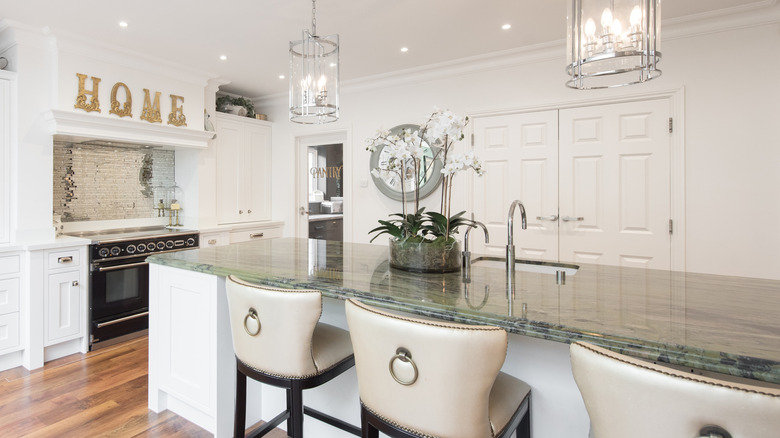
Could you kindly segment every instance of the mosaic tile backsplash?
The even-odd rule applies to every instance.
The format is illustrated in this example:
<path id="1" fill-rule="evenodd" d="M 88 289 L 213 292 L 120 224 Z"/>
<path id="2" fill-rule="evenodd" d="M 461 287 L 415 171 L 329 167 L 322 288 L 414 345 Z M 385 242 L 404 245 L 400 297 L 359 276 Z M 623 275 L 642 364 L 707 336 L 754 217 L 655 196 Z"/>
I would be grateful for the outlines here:
<path id="1" fill-rule="evenodd" d="M 173 151 L 136 147 L 117 147 L 54 142 L 54 215 L 60 215 L 63 222 L 145 218 L 157 217 L 156 205 L 175 183 L 175 160 Z"/>

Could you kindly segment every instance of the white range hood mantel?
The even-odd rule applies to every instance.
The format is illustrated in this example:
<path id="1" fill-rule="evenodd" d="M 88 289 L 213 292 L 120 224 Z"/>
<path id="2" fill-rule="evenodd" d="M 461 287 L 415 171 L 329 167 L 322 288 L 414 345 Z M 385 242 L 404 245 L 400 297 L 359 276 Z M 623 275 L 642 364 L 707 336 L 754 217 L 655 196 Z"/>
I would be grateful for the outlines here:
<path id="1" fill-rule="evenodd" d="M 168 149 L 186 148 L 195 149 L 204 149 L 208 147 L 208 141 L 215 137 L 215 132 L 204 131 L 131 120 L 58 110 L 52 110 L 43 115 L 50 135 L 57 135 L 59 139 L 67 141 L 82 142 L 100 140 L 144 145 L 159 146 Z M 198 120 L 192 123 L 202 123 Z"/>

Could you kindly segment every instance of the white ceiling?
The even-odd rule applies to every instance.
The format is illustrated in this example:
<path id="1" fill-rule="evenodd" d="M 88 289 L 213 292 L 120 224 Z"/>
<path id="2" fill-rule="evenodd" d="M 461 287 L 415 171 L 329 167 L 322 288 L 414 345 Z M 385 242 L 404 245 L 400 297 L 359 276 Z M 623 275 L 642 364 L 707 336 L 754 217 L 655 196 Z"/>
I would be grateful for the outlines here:
<path id="1" fill-rule="evenodd" d="M 301 39 L 301 31 L 311 26 L 311 0 L 0 0 L 0 17 L 36 27 L 48 26 L 55 35 L 73 34 L 213 74 L 232 82 L 220 89 L 249 97 L 259 97 L 286 92 L 287 80 L 278 79 L 280 74 L 287 75 L 289 40 Z M 565 40 L 567 0 L 320 0 L 317 4 L 317 30 L 320 35 L 339 33 L 341 45 L 341 77 L 343 81 L 493 52 Z M 662 20 L 668 20 L 761 2 L 754 0 L 665 0 L 662 9 Z M 124 20 L 130 25 L 121 29 L 118 22 Z M 506 31 L 501 29 L 502 24 L 511 24 L 512 28 Z M 410 49 L 405 54 L 399 50 L 404 45 Z M 218 58 L 223 54 L 229 58 L 224 62 Z"/>

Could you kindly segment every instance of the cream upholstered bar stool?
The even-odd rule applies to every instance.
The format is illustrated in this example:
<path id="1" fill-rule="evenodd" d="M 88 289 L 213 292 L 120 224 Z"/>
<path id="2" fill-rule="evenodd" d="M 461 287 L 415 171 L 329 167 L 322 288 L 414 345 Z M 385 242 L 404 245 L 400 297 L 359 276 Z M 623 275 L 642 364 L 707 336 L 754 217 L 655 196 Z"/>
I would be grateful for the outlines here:
<path id="1" fill-rule="evenodd" d="M 346 313 L 355 356 L 361 405 L 362 437 L 377 438 L 379 432 L 395 437 L 481 438 L 508 437 L 517 432 L 520 437 L 530 437 L 530 387 L 525 383 L 500 371 L 505 359 L 507 348 L 507 334 L 502 328 L 430 321 L 392 314 L 350 299 L 346 304 Z"/>
<path id="2" fill-rule="evenodd" d="M 229 275 L 226 284 L 230 321 L 237 366 L 236 403 L 234 426 L 234 437 L 244 437 L 246 417 L 246 381 L 247 377 L 266 384 L 287 389 L 287 409 L 252 433 L 252 437 L 263 436 L 286 419 L 288 436 L 298 438 L 303 437 L 303 418 L 305 414 L 358 436 L 361 432 L 357 427 L 303 405 L 302 391 L 328 382 L 354 365 L 354 358 L 348 332 L 342 329 L 319 322 L 322 310 L 321 292 L 314 290 L 291 290 L 270 288 L 246 282 Z"/>
<path id="3" fill-rule="evenodd" d="M 591 421 L 591 435 L 596 438 L 655 438 L 662 437 L 697 438 L 780 438 L 780 390 L 716 379 L 681 371 L 622 355 L 594 345 L 579 342 L 571 345 L 570 350 L 573 375 L 581 393 Z"/>

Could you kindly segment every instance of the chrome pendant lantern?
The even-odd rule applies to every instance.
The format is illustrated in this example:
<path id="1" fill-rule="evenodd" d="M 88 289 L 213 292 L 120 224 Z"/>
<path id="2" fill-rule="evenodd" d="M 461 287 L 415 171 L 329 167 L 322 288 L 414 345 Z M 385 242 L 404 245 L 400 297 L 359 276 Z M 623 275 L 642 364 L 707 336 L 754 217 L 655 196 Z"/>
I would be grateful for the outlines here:
<path id="1" fill-rule="evenodd" d="M 566 70 L 570 78 L 566 84 L 569 88 L 582 89 L 600 89 L 642 83 L 660 76 L 662 72 L 656 67 L 661 58 L 660 45 L 660 0 L 570 0 L 570 8 L 567 15 L 568 27 L 567 47 L 568 63 Z"/>
<path id="2" fill-rule="evenodd" d="M 303 30 L 302 40 L 290 41 L 290 68 L 289 81 L 290 120 L 297 123 L 306 124 L 321 124 L 337 121 L 339 117 L 339 38 L 337 34 L 321 37 L 317 35 L 316 24 L 316 0 L 312 0 L 312 24 L 311 31 Z"/>

